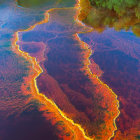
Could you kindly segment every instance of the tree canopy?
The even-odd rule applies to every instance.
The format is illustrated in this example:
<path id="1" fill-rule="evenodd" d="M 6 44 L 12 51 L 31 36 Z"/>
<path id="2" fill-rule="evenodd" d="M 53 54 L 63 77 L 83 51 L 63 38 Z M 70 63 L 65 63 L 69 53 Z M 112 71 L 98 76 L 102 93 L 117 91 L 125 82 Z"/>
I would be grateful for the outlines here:
<path id="1" fill-rule="evenodd" d="M 140 0 L 88 0 L 80 0 L 84 3 L 83 7 L 81 3 L 81 14 L 79 15 L 79 19 L 83 21 L 84 23 L 93 27 L 94 27 L 94 29 L 100 32 L 101 32 L 106 29 L 105 28 L 109 27 L 113 27 L 117 30 L 123 30 L 121 29 L 130 30 L 130 29 L 138 36 L 140 36 Z M 84 5 L 88 5 L 89 6 L 86 6 Z"/>

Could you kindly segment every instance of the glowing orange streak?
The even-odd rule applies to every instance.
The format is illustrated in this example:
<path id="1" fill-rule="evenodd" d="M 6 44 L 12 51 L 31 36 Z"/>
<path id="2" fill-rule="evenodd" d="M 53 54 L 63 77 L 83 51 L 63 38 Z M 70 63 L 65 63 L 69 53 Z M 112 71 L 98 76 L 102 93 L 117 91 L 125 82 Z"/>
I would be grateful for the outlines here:
<path id="1" fill-rule="evenodd" d="M 112 136 L 109 137 L 109 140 L 114 137 L 115 133 L 116 129 L 117 131 L 116 120 L 120 114 L 120 110 L 119 109 L 120 105 L 119 104 L 119 100 L 117 99 L 118 97 L 108 85 L 103 83 L 99 78 L 98 76 L 93 74 L 90 69 L 89 66 L 91 63 L 91 61 L 89 59 L 92 54 L 92 50 L 90 48 L 90 51 L 87 57 L 86 57 L 88 62 L 87 62 L 85 66 L 89 76 L 92 78 L 96 77 L 95 78 L 99 81 L 97 82 L 100 82 L 101 85 L 103 85 L 108 88 L 115 97 L 115 98 L 117 102 L 117 114 L 115 118 L 113 119 L 113 123 L 115 128 L 113 132 Z M 75 7 L 79 9 L 76 16 L 75 17 L 75 21 L 76 21 L 80 24 L 84 26 L 85 26 L 80 20 L 79 22 L 78 16 L 81 10 L 80 1 L 82 0 L 77 0 L 77 3 Z M 78 34 L 76 34 L 75 37 L 81 44 L 81 46 L 82 46 L 88 50 L 89 50 L 90 47 L 84 42 L 82 41 L 81 40 Z M 92 31 L 93 31 L 93 29 L 89 30 Z"/>
<path id="2" fill-rule="evenodd" d="M 35 73 L 32 78 L 32 84 L 31 82 L 32 87 L 31 87 L 33 92 L 33 96 L 45 104 L 46 104 L 46 102 L 51 104 L 53 107 L 53 108 L 57 110 L 61 116 L 71 129 L 77 131 L 76 133 L 80 135 L 82 135 L 82 138 L 81 136 L 77 136 L 76 139 L 78 140 L 80 137 L 80 140 L 84 139 L 88 140 L 92 140 L 92 138 L 87 137 L 85 134 L 85 132 L 83 128 L 78 124 L 74 123 L 74 121 L 73 120 L 66 117 L 65 113 L 61 111 L 55 103 L 51 100 L 47 98 L 44 94 L 40 93 L 39 92 L 37 85 L 36 78 L 37 80 L 37 78 L 43 71 L 39 64 L 37 63 L 36 58 L 32 57 L 27 53 L 22 51 L 19 49 L 19 45 L 17 45 L 18 40 L 19 42 L 19 38 L 18 33 L 21 31 L 17 31 L 14 35 L 14 37 L 12 41 L 12 48 L 15 53 L 23 57 L 32 64 L 33 68 L 33 69 L 35 72 Z M 45 19 L 42 21 L 38 23 L 37 23 L 29 28 L 25 30 L 20 30 L 22 31 L 26 31 L 33 30 L 37 25 L 42 24 L 48 22 L 49 17 L 49 13 L 47 13 L 53 10 L 53 9 L 49 10 L 45 13 Z M 82 134 L 79 134 L 80 133 Z"/>
<path id="3" fill-rule="evenodd" d="M 33 68 L 36 72 L 33 78 L 33 82 L 32 84 L 34 87 L 34 91 L 35 91 L 33 95 L 36 97 L 36 94 L 39 95 L 38 99 L 44 102 L 44 105 L 46 101 L 50 103 L 60 114 L 65 120 L 69 122 L 69 126 L 72 125 L 74 125 L 70 127 L 73 128 L 73 126 L 75 126 L 82 132 L 84 139 L 86 139 L 90 140 L 92 139 L 86 136 L 83 128 L 78 124 L 74 123 L 74 121 L 66 117 L 65 113 L 61 111 L 53 101 L 49 99 L 43 94 L 39 93 L 39 91 L 37 87 L 36 79 L 43 71 L 41 67 L 39 65 L 34 57 L 29 56 L 29 54 L 21 51 L 19 48 L 19 46 L 15 43 L 19 40 L 18 33 L 19 32 L 21 31 L 19 31 L 15 33 L 14 38 L 12 42 L 12 45 L 15 52 L 20 55 L 27 59 L 32 65 L 33 63 Z M 89 57 L 92 53 L 91 49 L 88 55 L 87 53 L 87 58 L 89 59 L 85 60 L 87 61 L 85 67 L 86 67 L 86 71 L 90 77 L 96 77 L 101 84 L 106 86 L 115 96 L 117 103 L 117 107 L 118 109 L 119 107 L 119 103 L 117 99 L 117 95 L 105 84 L 101 81 L 99 79 L 95 74 L 94 76 L 88 66 L 90 63 Z M 49 18 L 49 16 L 48 12 L 52 11 L 54 9 L 50 9 L 52 10 L 49 10 L 45 13 L 46 17 L 44 20 L 36 24 L 25 30 L 22 31 L 28 31 L 34 29 L 37 25 L 42 24 L 47 22 Z M 119 115 L 120 114 L 119 109 L 118 110 L 118 112 L 116 116 L 113 121 L 114 121 L 115 129 L 113 132 L 112 136 L 108 139 L 111 139 L 114 135 L 114 131 L 117 130 L 116 124 L 115 123 L 116 119 Z M 87 45 L 85 44 L 87 43 L 82 42 L 79 37 L 77 33 L 75 36 L 80 43 L 81 41 L 81 46 L 83 46 L 83 43 L 85 47 L 86 45 L 86 49 L 89 50 Z M 76 18 L 74 19 L 78 21 L 78 23 L 84 25 Z M 55 9 L 57 9 L 56 7 Z M 58 9 L 60 9 L 59 7 Z"/>
<path id="4" fill-rule="evenodd" d="M 81 41 L 80 37 L 79 37 L 77 33 L 75 36 L 74 34 L 75 39 L 76 39 L 80 42 L 82 47 L 88 49 L 86 50 L 90 50 L 89 53 L 90 54 L 87 54 L 86 58 L 88 59 L 86 61 L 88 62 L 85 62 L 85 67 L 83 68 L 87 70 L 86 71 L 89 77 L 89 78 L 93 79 L 91 78 L 96 78 L 101 85 L 103 85 L 109 89 L 115 97 L 115 98 L 117 102 L 117 114 L 113 121 L 114 126 L 115 128 L 112 135 L 109 139 L 109 140 L 114 137 L 115 133 L 116 129 L 117 131 L 116 120 L 120 114 L 119 107 L 119 100 L 117 99 L 118 97 L 108 85 L 103 83 L 99 78 L 98 76 L 93 74 L 90 69 L 89 66 L 91 63 L 89 59 L 92 54 L 92 50 L 90 49 L 89 48 L 87 44 L 85 42 Z"/>

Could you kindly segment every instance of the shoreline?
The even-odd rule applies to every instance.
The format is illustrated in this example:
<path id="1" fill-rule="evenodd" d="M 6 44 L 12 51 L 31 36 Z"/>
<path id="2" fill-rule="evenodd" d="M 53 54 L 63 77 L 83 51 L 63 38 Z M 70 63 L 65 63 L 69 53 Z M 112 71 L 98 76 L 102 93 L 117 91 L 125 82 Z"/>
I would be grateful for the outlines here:
<path id="1" fill-rule="evenodd" d="M 25 30 L 17 31 L 14 35 L 14 39 L 13 37 L 12 44 L 13 48 L 12 48 L 15 53 L 23 57 L 29 62 L 32 64 L 32 68 L 35 72 L 34 76 L 31 77 L 32 84 L 32 88 L 35 93 L 36 91 L 36 95 L 33 96 L 39 95 L 42 100 L 45 100 L 54 106 L 55 109 L 56 107 L 56 110 L 61 114 L 61 118 L 62 117 L 72 125 L 75 125 L 82 133 L 84 137 L 84 139 L 92 140 L 90 139 L 92 138 L 87 137 L 85 133 L 85 130 L 78 124 L 74 123 L 74 121 L 73 120 L 66 117 L 65 115 L 66 114 L 62 112 L 53 101 L 49 99 L 43 94 L 39 93 L 39 92 L 36 81 L 37 78 L 43 71 L 39 64 L 37 63 L 36 59 L 32 57 L 27 53 L 24 52 L 20 50 L 18 45 L 15 43 L 17 43 L 19 38 L 18 37 L 18 33 L 24 31 L 24 32 L 27 31 L 33 30 L 36 26 L 40 24 L 47 23 L 49 20 L 49 12 L 53 10 L 54 9 L 61 9 L 63 8 L 55 8 L 48 10 L 45 12 L 45 19 L 42 21 L 38 23 L 37 23 L 34 25 Z M 113 94 L 114 95 L 117 102 L 117 114 L 113 121 L 113 122 L 115 126 L 115 130 L 114 130 L 112 135 L 109 139 L 113 138 L 116 130 L 117 130 L 116 121 L 116 120 L 118 117 L 120 113 L 119 108 L 119 102 L 117 98 L 117 95 L 105 84 L 95 75 L 93 75 L 89 67 L 88 67 L 90 63 L 89 56 L 90 58 L 91 52 L 87 57 L 87 61 L 89 61 L 89 64 L 84 66 L 87 67 L 89 74 L 89 76 L 93 77 L 96 76 L 97 79 L 100 83 L 101 84 L 107 87 Z M 78 34 L 77 32 L 77 38 L 79 37 Z M 79 40 L 81 43 L 82 41 L 80 39 L 80 37 Z M 79 23 L 81 23 L 80 20 Z M 75 20 L 77 20 L 76 18 Z M 88 47 L 87 48 L 88 50 Z"/>

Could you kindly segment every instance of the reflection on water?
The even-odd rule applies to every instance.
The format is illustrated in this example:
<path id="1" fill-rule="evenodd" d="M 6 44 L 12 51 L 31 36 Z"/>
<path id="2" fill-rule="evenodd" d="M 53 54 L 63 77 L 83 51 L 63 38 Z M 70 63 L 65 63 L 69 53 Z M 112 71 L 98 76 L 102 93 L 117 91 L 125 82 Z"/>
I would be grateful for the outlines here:
<path id="1" fill-rule="evenodd" d="M 140 2 L 131 0 L 129 1 L 122 1 L 118 2 L 117 0 L 111 1 L 112 0 L 104 1 L 91 0 L 89 5 L 89 3 L 88 0 L 82 0 L 84 1 L 84 5 L 80 5 L 83 7 L 80 16 L 79 14 L 79 19 L 81 20 L 88 25 L 92 26 L 96 31 L 101 32 L 105 30 L 107 28 L 115 28 L 115 30 L 119 31 L 123 29 L 127 31 L 130 30 L 131 30 L 138 36 L 140 36 Z M 85 6 L 86 5 L 88 6 Z"/>
<path id="2" fill-rule="evenodd" d="M 49 12 L 50 16 L 49 22 L 38 26 L 31 31 L 19 33 L 20 40 L 17 42 L 20 46 L 21 50 L 27 52 L 37 60 L 44 72 L 39 76 L 37 81 L 39 90 L 49 98 L 53 100 L 66 115 L 84 128 L 86 135 L 100 139 L 106 140 L 110 137 L 115 129 L 113 123 L 113 119 L 116 115 L 117 103 L 111 91 L 104 85 L 98 81 L 96 77 L 91 78 L 88 70 L 90 50 L 94 52 L 90 57 L 91 64 L 89 66 L 93 74 L 99 76 L 101 80 L 111 87 L 119 97 L 121 114 L 117 120 L 117 124 L 118 130 L 115 135 L 114 140 L 125 140 L 139 139 L 140 121 L 140 110 L 139 106 L 140 102 L 140 85 L 139 81 L 140 75 L 140 38 L 135 36 L 140 36 L 140 9 L 138 0 L 120 1 L 110 0 L 106 1 L 98 0 L 80 0 L 81 12 L 78 18 L 87 25 L 92 26 L 95 31 L 88 33 L 89 28 L 74 20 L 77 9 L 73 8 L 54 9 Z M 24 139 L 28 140 L 49 139 L 85 139 L 77 129 L 63 118 L 58 111 L 48 104 L 45 106 L 44 100 L 38 100 L 38 98 L 33 97 L 34 93 L 30 94 L 31 90 L 30 83 L 26 77 L 28 77 L 34 74 L 31 63 L 11 51 L 11 39 L 16 31 L 26 29 L 43 19 L 45 10 L 58 7 L 72 7 L 76 4 L 75 0 L 17 0 L 16 4 L 14 0 L 1 0 L 0 5 L 0 92 L 0 140 L 15 140 Z M 80 37 L 84 42 L 79 41 Z M 79 39 L 76 33 L 79 33 Z"/>

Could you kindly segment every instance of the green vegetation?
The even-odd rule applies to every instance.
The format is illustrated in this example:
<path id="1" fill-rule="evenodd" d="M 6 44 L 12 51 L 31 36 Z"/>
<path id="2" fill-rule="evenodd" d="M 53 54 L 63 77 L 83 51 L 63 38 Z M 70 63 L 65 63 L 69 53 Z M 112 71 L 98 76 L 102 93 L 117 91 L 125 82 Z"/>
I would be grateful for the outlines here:
<path id="1" fill-rule="evenodd" d="M 140 8 L 140 5 L 139 0 L 90 0 L 91 5 L 104 8 L 108 8 L 109 10 L 113 10 L 117 12 L 119 14 L 121 14 L 127 12 L 126 9 L 138 7 L 136 8 Z M 138 15 L 138 11 L 136 11 L 137 13 Z"/>
<path id="2" fill-rule="evenodd" d="M 86 4 L 82 7 L 81 15 L 79 15 L 79 19 L 83 21 L 84 23 L 93 27 L 96 31 L 100 32 L 104 31 L 107 27 L 111 28 L 113 27 L 118 31 L 123 29 L 127 31 L 127 30 L 131 30 L 138 36 L 140 36 L 140 1 L 138 0 L 98 0 L 89 0 L 89 1 L 84 3 Z M 88 2 L 90 1 L 90 8 L 86 8 L 89 6 L 85 6 L 87 3 L 87 5 L 89 4 Z M 84 0 L 82 1 L 87 1 L 85 0 Z"/>
<path id="3" fill-rule="evenodd" d="M 42 6 L 55 8 L 56 7 L 62 6 L 66 6 L 70 7 L 74 5 L 75 4 L 75 0 L 17 0 L 17 4 L 20 6 L 25 7 L 38 7 Z"/>

